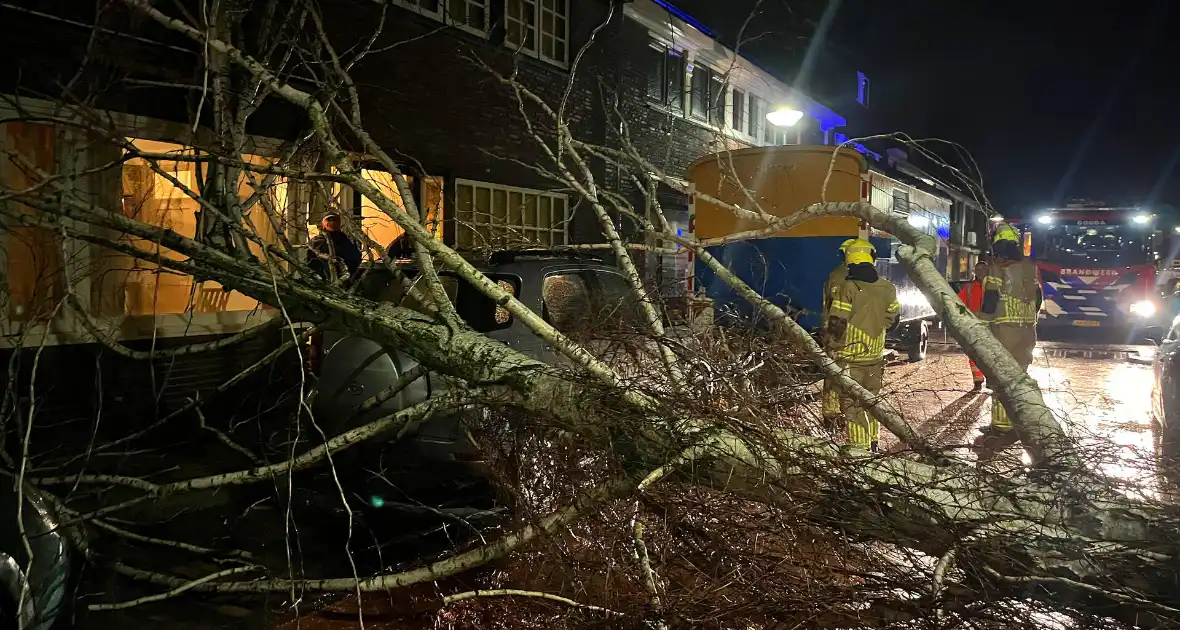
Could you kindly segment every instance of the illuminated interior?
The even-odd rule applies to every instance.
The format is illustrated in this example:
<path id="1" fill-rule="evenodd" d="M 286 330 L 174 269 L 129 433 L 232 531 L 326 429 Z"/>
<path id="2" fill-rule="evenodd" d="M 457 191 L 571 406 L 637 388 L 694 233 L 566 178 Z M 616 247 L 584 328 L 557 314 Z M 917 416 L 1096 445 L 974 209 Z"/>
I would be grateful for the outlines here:
<path id="1" fill-rule="evenodd" d="M 108 272 L 94 280 L 102 284 L 99 293 L 104 296 L 103 314 L 114 315 L 118 309 L 125 315 L 145 315 L 193 312 L 249 311 L 260 307 L 256 300 L 235 292 L 225 292 L 217 282 L 194 283 L 192 277 L 163 271 L 153 263 L 118 254 L 108 254 Z M 162 174 L 153 170 L 146 160 L 137 158 L 126 161 L 122 169 L 121 195 L 123 211 L 127 216 L 151 225 L 169 229 L 192 239 L 196 234 L 199 203 Z M 268 196 L 278 216 L 269 215 L 263 202 L 253 203 L 246 213 L 247 228 L 264 242 L 276 243 L 276 230 L 285 229 L 283 218 L 287 197 L 287 187 L 285 181 L 278 180 L 262 192 Z M 197 165 L 191 161 L 157 160 L 156 167 L 193 192 L 199 189 Z M 139 151 L 191 155 L 191 149 L 172 143 L 135 139 L 130 139 Z M 182 256 L 151 240 L 125 236 L 124 240 L 135 247 L 172 259 L 182 259 Z M 262 175 L 243 173 L 239 181 L 239 199 L 249 200 L 263 180 Z M 242 156 L 254 164 L 263 164 L 267 160 L 257 156 Z M 249 243 L 250 250 L 259 257 L 263 251 L 258 244 Z M 121 306 L 118 299 L 110 300 L 122 290 Z"/>
<path id="2" fill-rule="evenodd" d="M 425 226 L 434 234 L 435 238 L 441 241 L 443 236 L 443 214 L 442 177 L 429 177 L 422 179 L 406 176 L 406 183 L 412 191 L 421 182 L 420 198 L 422 207 L 418 209 L 425 214 Z M 387 247 L 403 234 L 404 230 L 372 201 L 361 195 L 360 212 L 362 229 L 368 237 L 383 247 Z M 406 212 L 402 196 L 394 183 L 392 174 L 384 171 L 366 169 L 361 171 L 363 177 L 373 183 L 383 194 L 396 204 L 402 213 Z"/>
<path id="3" fill-rule="evenodd" d="M 0 244 L 4 249 L 6 264 L 5 272 L 9 295 L 7 314 L 10 321 L 22 322 L 49 317 L 62 296 L 61 276 L 62 262 L 59 239 L 51 229 L 33 226 L 11 226 L 6 228 Z M 7 148 L 23 156 L 38 168 L 48 172 L 55 171 L 55 132 L 52 126 L 28 123 L 8 123 L 3 125 L 3 139 Z M 18 190 L 28 188 L 36 181 L 9 160 L 5 159 L 0 170 L 0 178 L 5 186 Z M 35 214 L 34 210 L 22 204 L 12 202 L 21 214 Z"/>

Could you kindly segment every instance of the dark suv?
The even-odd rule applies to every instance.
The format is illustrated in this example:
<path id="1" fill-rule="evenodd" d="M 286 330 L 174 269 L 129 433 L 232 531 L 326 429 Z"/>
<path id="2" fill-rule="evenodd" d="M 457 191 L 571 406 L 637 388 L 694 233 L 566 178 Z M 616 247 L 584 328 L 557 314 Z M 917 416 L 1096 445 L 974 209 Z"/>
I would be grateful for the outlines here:
<path id="1" fill-rule="evenodd" d="M 585 328 L 593 317 L 606 311 L 614 321 L 633 321 L 635 310 L 629 284 L 617 269 L 586 257 L 563 256 L 549 252 L 501 252 L 476 267 L 561 331 L 571 333 Z M 392 355 L 369 339 L 327 331 L 317 340 L 319 392 L 314 409 L 316 418 L 329 434 L 356 427 L 425 400 L 446 385 L 441 375 L 426 373 L 381 406 L 357 415 L 360 405 L 398 380 L 418 364 L 413 358 L 392 348 Z M 453 273 L 442 271 L 439 276 L 460 317 L 475 330 L 504 343 L 530 357 L 548 363 L 558 363 L 560 355 L 502 308 Z M 408 440 L 413 449 L 430 460 L 453 460 L 469 453 L 459 417 L 432 417 Z M 364 273 L 359 290 L 366 297 L 422 310 L 383 264 L 374 266 Z M 417 268 L 406 264 L 399 269 L 411 279 L 417 276 Z"/>

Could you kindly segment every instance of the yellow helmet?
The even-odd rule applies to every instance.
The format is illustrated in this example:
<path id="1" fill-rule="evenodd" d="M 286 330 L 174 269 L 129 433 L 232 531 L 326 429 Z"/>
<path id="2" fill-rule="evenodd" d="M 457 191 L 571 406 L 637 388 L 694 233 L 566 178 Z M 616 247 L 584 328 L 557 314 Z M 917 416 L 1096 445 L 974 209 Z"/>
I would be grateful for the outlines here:
<path id="1" fill-rule="evenodd" d="M 1003 241 L 1011 241 L 1015 243 L 1019 243 L 1019 234 L 1017 230 L 1010 225 L 1005 223 L 1002 223 L 997 226 L 993 239 L 993 243 L 997 243 Z"/>
<path id="2" fill-rule="evenodd" d="M 844 254 L 845 264 L 850 265 L 865 263 L 873 263 L 875 259 L 875 247 L 869 242 L 859 238 L 845 240 L 840 249 Z"/>

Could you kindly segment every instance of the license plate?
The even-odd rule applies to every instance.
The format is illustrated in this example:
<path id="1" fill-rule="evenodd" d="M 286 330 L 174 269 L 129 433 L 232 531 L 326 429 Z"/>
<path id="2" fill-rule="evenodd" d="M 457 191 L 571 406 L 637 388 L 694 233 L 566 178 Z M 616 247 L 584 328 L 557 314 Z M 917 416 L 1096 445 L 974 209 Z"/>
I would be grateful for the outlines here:
<path id="1" fill-rule="evenodd" d="M 1076 320 L 1072 323 L 1076 326 L 1091 327 L 1097 327 L 1101 325 L 1098 321 L 1088 320 Z"/>

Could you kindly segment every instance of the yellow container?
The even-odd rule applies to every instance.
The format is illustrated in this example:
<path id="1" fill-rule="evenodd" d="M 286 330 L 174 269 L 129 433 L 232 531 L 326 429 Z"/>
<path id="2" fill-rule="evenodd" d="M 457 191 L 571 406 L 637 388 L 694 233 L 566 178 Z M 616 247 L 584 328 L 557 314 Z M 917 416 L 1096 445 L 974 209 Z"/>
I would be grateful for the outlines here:
<path id="1" fill-rule="evenodd" d="M 787 216 L 820 201 L 858 201 L 862 199 L 862 173 L 867 172 L 867 164 L 861 154 L 852 149 L 827 146 L 781 146 L 744 149 L 707 156 L 696 161 L 688 169 L 688 180 L 695 185 L 696 190 L 725 202 L 747 208 L 753 206 L 744 192 L 724 177 L 732 175 L 754 196 L 763 210 L 775 216 Z M 761 222 L 737 219 L 732 212 L 698 197 L 695 202 L 695 236 L 706 239 L 764 227 Z M 860 222 L 855 217 L 822 217 L 773 235 L 791 237 L 839 236 L 856 237 Z M 828 178 L 826 196 L 820 194 Z"/>

